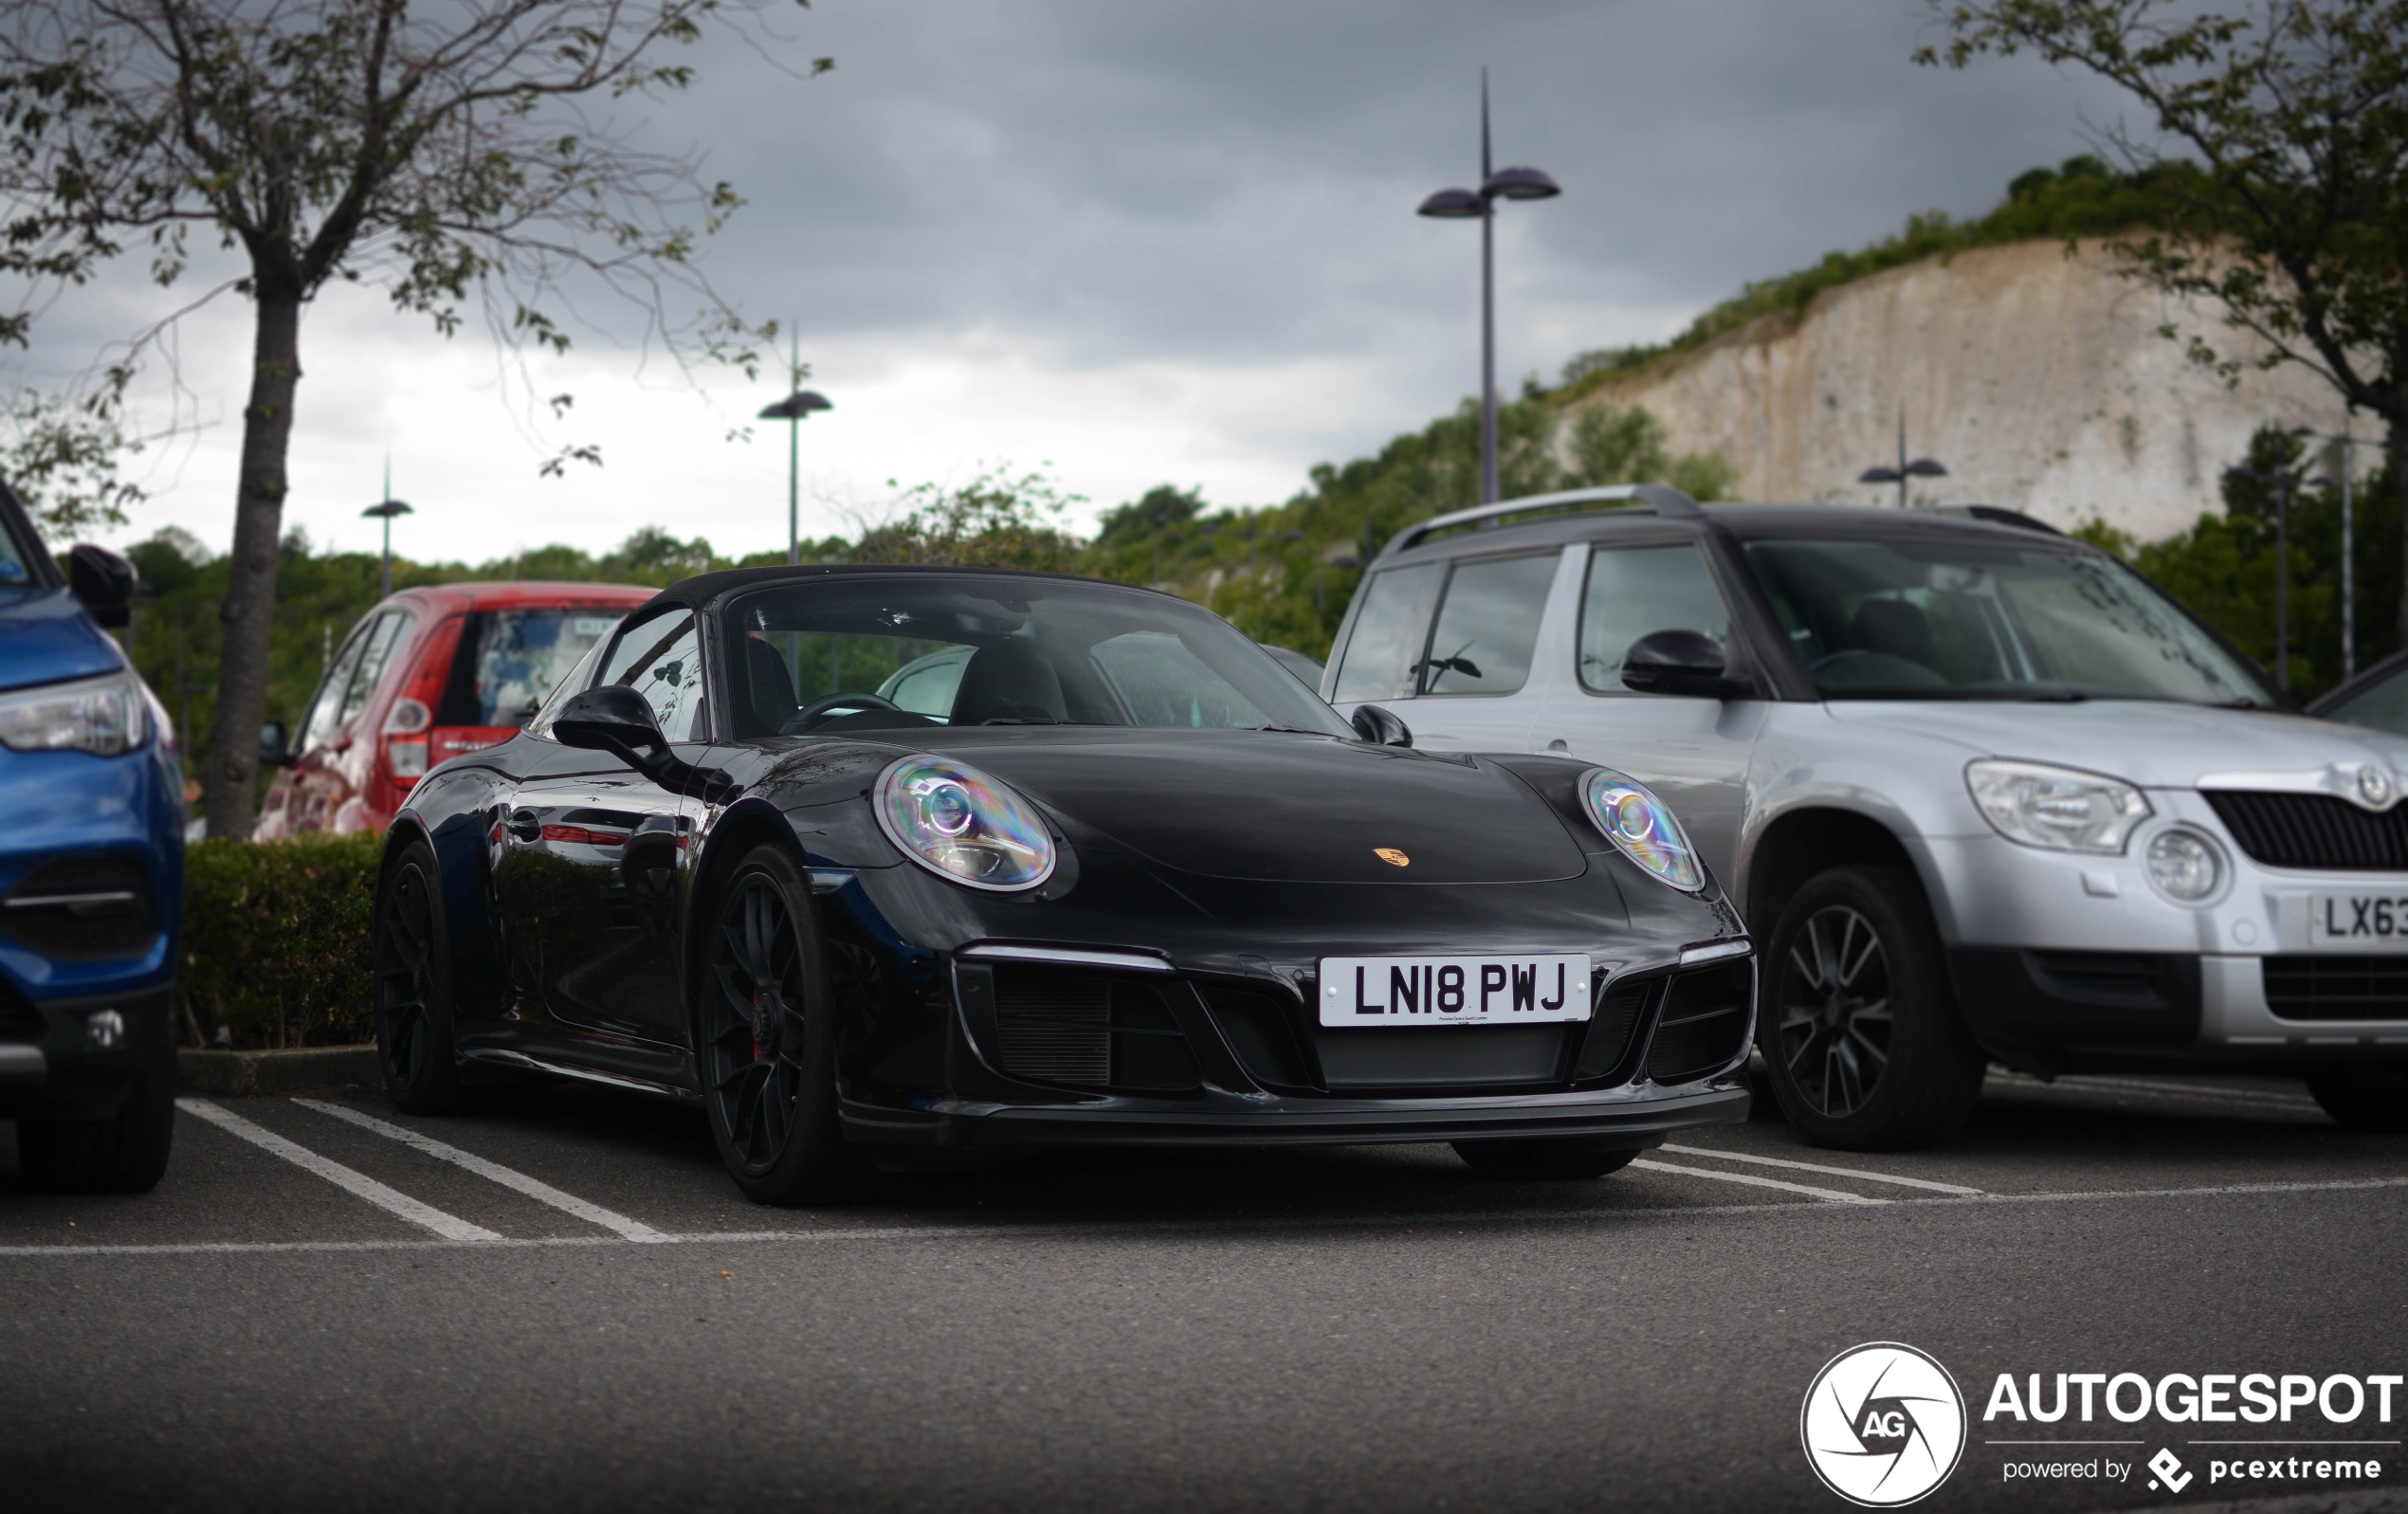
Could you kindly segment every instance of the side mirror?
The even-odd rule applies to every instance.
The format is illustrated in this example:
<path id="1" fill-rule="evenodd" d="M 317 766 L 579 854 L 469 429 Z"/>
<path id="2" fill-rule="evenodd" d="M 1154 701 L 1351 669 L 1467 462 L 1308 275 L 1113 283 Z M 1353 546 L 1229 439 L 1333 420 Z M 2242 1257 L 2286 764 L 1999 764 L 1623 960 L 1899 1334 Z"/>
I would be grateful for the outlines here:
<path id="1" fill-rule="evenodd" d="M 74 545 L 69 552 L 69 581 L 71 590 L 96 623 L 104 628 L 123 628 L 131 622 L 131 605 L 138 581 L 135 568 L 125 557 L 104 547 L 86 543 Z"/>
<path id="2" fill-rule="evenodd" d="M 1669 629 L 1651 633 L 1631 645 L 1622 663 L 1622 680 L 1626 687 L 1644 693 L 1724 699 L 1750 692 L 1748 684 L 1726 677 L 1724 649 L 1715 640 L 1694 630 Z"/>
<path id="3" fill-rule="evenodd" d="M 651 775 L 671 761 L 669 745 L 648 702 L 632 688 L 614 684 L 589 689 L 567 700 L 551 724 L 551 735 L 566 747 L 609 751 L 639 771 Z"/>
<path id="4" fill-rule="evenodd" d="M 1413 743 L 1412 734 L 1402 720 L 1384 707 L 1375 704 L 1365 704 L 1358 707 L 1351 718 L 1351 724 L 1362 740 L 1368 743 L 1390 746 L 1411 747 Z"/>
<path id="5" fill-rule="evenodd" d="M 260 735 L 259 764 L 265 767 L 282 767 L 289 765 L 294 757 L 289 749 L 287 728 L 282 721 L 268 721 L 262 726 Z"/>

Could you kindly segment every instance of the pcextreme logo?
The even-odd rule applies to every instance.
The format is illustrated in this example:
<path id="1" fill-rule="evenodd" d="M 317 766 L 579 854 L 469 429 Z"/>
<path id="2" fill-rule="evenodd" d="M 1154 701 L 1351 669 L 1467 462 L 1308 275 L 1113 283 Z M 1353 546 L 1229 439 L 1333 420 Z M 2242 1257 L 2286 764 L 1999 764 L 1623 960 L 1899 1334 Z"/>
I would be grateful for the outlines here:
<path id="1" fill-rule="evenodd" d="M 1968 1438 L 1968 1412 L 1954 1378 L 1934 1358 L 1911 1346 L 1894 1342 L 1870 1342 L 1852 1347 L 1829 1361 L 1811 1382 L 1801 1409 L 1800 1435 L 1808 1462 L 1824 1484 L 1842 1498 L 1865 1507 L 1893 1507 L 1915 1503 L 1940 1487 L 1958 1467 Z"/>

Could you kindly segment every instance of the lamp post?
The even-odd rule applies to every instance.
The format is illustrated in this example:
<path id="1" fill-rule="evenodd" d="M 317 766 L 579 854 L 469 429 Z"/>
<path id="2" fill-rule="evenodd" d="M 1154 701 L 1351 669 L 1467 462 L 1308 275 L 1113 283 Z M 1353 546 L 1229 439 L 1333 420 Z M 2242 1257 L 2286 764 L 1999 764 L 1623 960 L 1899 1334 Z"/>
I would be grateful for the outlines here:
<path id="1" fill-rule="evenodd" d="M 1532 167 L 1510 167 L 1492 173 L 1487 74 L 1484 66 L 1481 79 L 1481 184 L 1479 190 L 1446 189 L 1428 196 L 1418 209 L 1418 214 L 1433 218 L 1478 219 L 1482 222 L 1482 396 L 1480 503 L 1494 502 L 1499 497 L 1493 274 L 1494 205 L 1499 199 L 1532 200 L 1556 196 L 1561 189 L 1549 175 Z"/>
<path id="2" fill-rule="evenodd" d="M 1912 477 L 1946 477 L 1948 469 L 1932 458 L 1921 458 L 1909 462 L 1906 456 L 1905 413 L 1903 404 L 1899 412 L 1898 438 L 1898 462 L 1895 467 L 1875 466 L 1859 475 L 1859 482 L 1870 483 L 1896 483 L 1899 492 L 1899 508 L 1907 509 L 1909 482 Z"/>
<path id="3" fill-rule="evenodd" d="M 362 511 L 363 518 L 381 519 L 383 525 L 381 595 L 389 596 L 392 592 L 391 529 L 393 517 L 414 513 L 409 503 L 390 498 Z"/>
<path id="4" fill-rule="evenodd" d="M 789 396 L 759 410 L 757 418 L 767 420 L 784 419 L 790 423 L 790 480 L 789 500 L 790 530 L 788 566 L 799 565 L 798 445 L 799 421 L 811 412 L 832 410 L 832 403 L 816 392 L 796 388 Z M 793 381 L 799 383 L 802 371 L 799 361 L 799 322 L 794 333 L 790 367 Z"/>
<path id="5" fill-rule="evenodd" d="M 2293 490 L 2306 470 L 2285 470 L 2270 473 L 2235 465 L 2225 470 L 2227 478 L 2252 481 L 2274 488 L 2277 493 L 2276 593 L 2277 647 L 2276 653 L 2278 688 L 2287 695 L 2289 691 L 2288 594 L 2288 520 Z"/>
<path id="6" fill-rule="evenodd" d="M 2355 653 L 2353 507 L 2353 448 L 2362 442 L 2352 434 L 2352 416 L 2345 413 L 2344 429 L 2340 434 L 2324 433 L 2305 426 L 2293 429 L 2294 437 L 2336 443 L 2340 446 L 2342 632 L 2343 642 L 2343 680 L 2355 676 Z M 2379 447 L 2388 447 L 2388 443 L 2373 443 Z"/>

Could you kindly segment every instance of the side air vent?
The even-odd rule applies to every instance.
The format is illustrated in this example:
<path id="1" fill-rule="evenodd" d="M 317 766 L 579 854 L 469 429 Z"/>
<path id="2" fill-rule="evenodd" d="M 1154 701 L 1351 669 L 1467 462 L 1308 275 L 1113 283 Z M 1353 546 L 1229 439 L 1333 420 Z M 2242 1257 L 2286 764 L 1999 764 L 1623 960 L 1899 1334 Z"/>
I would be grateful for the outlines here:
<path id="1" fill-rule="evenodd" d="M 1181 1091 L 1200 1087 L 1200 1076 L 1193 1054 L 1156 984 L 1092 973 L 1000 966 L 994 973 L 998 1047 L 1005 1071 L 1033 1081 L 1140 1091 Z"/>
<path id="2" fill-rule="evenodd" d="M 57 961 L 94 961 L 138 956 L 150 949 L 160 933 L 148 873 L 138 859 L 121 855 L 89 854 L 57 858 L 33 869 L 0 897 L 0 936 Z"/>
<path id="3" fill-rule="evenodd" d="M 1741 959 L 1677 976 L 1670 980 L 1648 1058 L 1648 1078 L 1659 1084 L 1677 1084 L 1706 1076 L 1736 1061 L 1743 1053 L 1753 1000 L 1755 976 L 1753 960 Z"/>
<path id="4" fill-rule="evenodd" d="M 1287 1008 L 1269 994 L 1208 985 L 1203 991 L 1208 1007 L 1222 1034 L 1249 1076 L 1267 1087 L 1299 1091 L 1316 1091 L 1319 1085 L 1297 1038 Z"/>
<path id="5" fill-rule="evenodd" d="M 1602 999 L 1591 1022 L 1577 1059 L 1574 1073 L 1577 1082 L 1607 1077 L 1621 1064 L 1644 1014 L 1662 987 L 1661 979 L 1617 986 Z"/>

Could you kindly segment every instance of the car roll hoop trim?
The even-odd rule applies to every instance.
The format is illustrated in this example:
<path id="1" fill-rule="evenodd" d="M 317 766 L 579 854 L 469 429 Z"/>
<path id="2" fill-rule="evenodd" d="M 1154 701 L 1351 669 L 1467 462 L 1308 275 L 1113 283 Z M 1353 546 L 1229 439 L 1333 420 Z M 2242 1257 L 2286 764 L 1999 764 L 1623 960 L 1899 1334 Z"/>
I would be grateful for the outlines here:
<path id="1" fill-rule="evenodd" d="M 1084 949 L 992 944 L 979 944 L 958 950 L 955 956 L 966 960 L 1032 962 L 1167 974 L 1175 972 L 1171 964 L 1159 958 L 1139 954 Z"/>

